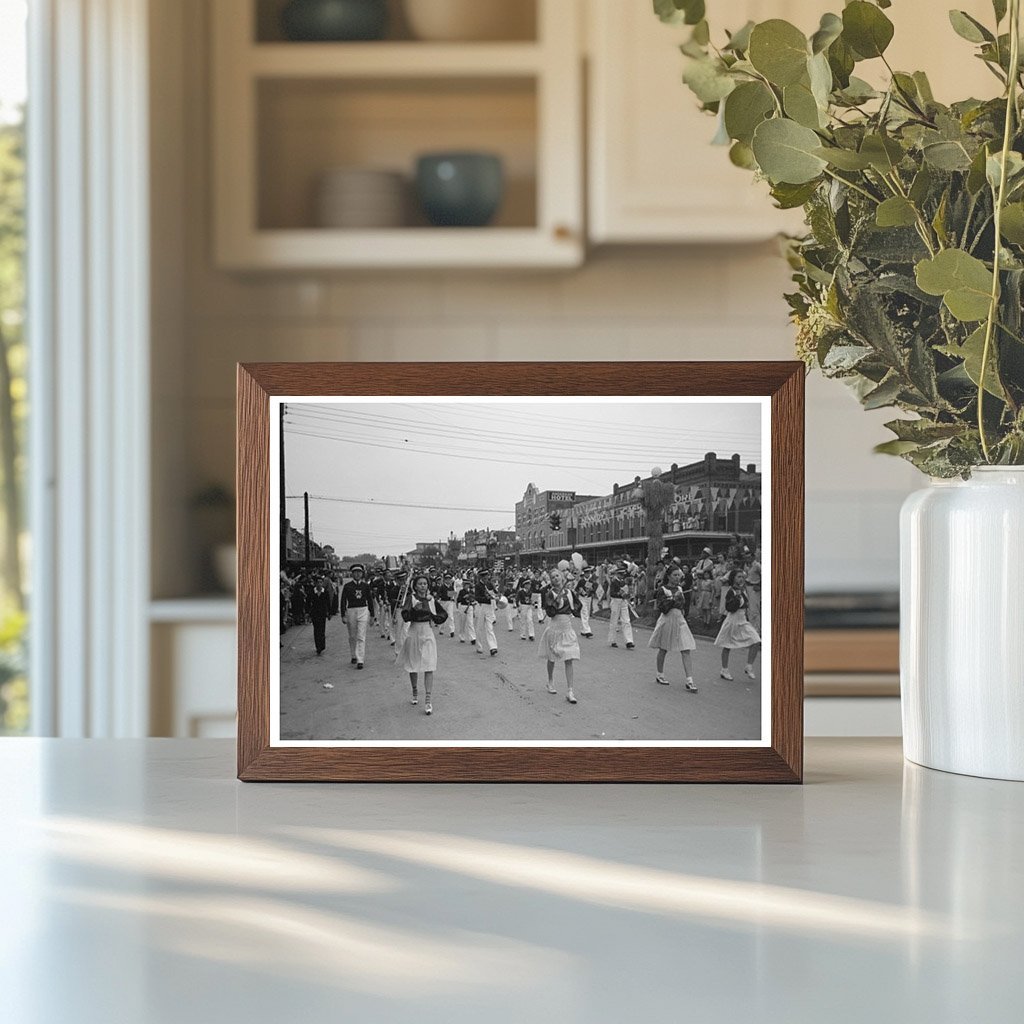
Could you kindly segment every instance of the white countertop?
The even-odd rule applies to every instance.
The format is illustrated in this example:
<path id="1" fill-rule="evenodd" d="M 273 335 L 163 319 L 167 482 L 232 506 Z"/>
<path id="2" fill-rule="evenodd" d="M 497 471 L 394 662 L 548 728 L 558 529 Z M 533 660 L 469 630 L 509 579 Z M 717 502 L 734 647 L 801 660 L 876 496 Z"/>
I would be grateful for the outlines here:
<path id="1" fill-rule="evenodd" d="M 234 781 L 234 744 L 226 741 L 130 741 L 0 740 L 0 990 L 5 1024 L 90 1024 L 391 1022 L 729 1022 L 1016 1022 L 1024 1018 L 1024 785 L 940 774 L 903 763 L 895 740 L 809 740 L 805 787 L 649 786 L 245 785 Z"/>

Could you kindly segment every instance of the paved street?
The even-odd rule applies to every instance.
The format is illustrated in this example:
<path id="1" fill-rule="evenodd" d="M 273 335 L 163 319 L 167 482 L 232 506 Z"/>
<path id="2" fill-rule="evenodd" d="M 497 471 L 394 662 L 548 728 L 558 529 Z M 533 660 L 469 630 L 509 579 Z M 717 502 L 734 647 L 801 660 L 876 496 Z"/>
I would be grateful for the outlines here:
<path id="1" fill-rule="evenodd" d="M 346 629 L 337 617 L 327 624 L 327 651 L 317 658 L 310 625 L 290 628 L 281 640 L 281 738 L 285 740 L 556 740 L 751 739 L 760 737 L 760 658 L 755 666 L 758 678 L 752 682 L 742 674 L 745 652 L 733 652 L 732 683 L 718 678 L 720 651 L 698 636 L 693 675 L 701 691 L 697 695 L 684 691 L 680 656 L 671 654 L 665 665 L 669 688 L 654 682 L 656 652 L 646 647 L 651 630 L 635 628 L 635 651 L 606 646 L 607 621 L 596 620 L 594 639 L 581 638 L 582 661 L 576 662 L 575 692 L 579 702 L 575 707 L 567 703 L 563 668 L 556 664 L 557 696 L 547 693 L 545 662 L 537 656 L 538 642 L 521 641 L 518 631 L 497 630 L 499 655 L 492 657 L 443 634 L 438 637 L 438 666 L 433 689 L 433 716 L 423 714 L 423 684 L 420 678 L 420 705 L 411 707 L 409 678 L 395 663 L 395 650 L 370 627 L 365 668 L 361 672 L 351 665 Z"/>

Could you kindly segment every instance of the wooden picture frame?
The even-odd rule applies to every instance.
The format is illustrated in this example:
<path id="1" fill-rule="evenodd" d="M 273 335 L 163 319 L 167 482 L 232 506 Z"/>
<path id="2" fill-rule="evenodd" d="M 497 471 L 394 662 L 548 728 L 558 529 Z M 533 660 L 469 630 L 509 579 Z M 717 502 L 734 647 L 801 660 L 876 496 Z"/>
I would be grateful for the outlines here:
<path id="1" fill-rule="evenodd" d="M 803 780 L 804 366 L 796 361 L 779 362 L 505 363 L 296 363 L 240 364 L 237 371 L 238 621 L 238 778 L 244 781 L 646 782 L 795 783 Z M 770 408 L 770 536 L 761 540 L 770 552 L 770 735 L 761 746 L 546 746 L 402 747 L 276 746 L 271 743 L 270 669 L 273 637 L 270 591 L 272 527 L 276 510 L 271 509 L 271 400 L 279 396 L 605 396 L 623 401 L 635 396 L 761 397 Z"/>

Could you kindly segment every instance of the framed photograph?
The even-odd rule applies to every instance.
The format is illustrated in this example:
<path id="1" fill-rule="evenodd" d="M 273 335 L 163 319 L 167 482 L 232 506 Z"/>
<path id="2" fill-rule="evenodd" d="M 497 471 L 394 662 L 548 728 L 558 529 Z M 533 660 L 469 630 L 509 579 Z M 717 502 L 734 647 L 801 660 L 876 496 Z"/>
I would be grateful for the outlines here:
<path id="1" fill-rule="evenodd" d="M 799 362 L 601 363 L 343 363 L 246 364 L 238 367 L 238 775 L 245 781 L 313 781 L 800 782 L 802 777 L 803 517 L 803 366 Z"/>

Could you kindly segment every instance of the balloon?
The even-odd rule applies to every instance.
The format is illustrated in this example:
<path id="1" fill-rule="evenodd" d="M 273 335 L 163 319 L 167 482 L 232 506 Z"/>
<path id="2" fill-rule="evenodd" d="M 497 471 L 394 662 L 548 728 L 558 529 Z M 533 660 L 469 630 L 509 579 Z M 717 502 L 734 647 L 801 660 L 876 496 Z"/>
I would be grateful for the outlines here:
<path id="1" fill-rule="evenodd" d="M 564 571 L 570 569 L 570 561 L 563 559 L 558 562 L 558 569 Z"/>
<path id="2" fill-rule="evenodd" d="M 583 556 L 578 552 L 574 552 L 571 557 L 573 564 L 577 570 L 583 569 L 584 561 Z"/>

